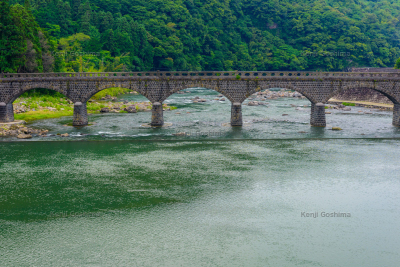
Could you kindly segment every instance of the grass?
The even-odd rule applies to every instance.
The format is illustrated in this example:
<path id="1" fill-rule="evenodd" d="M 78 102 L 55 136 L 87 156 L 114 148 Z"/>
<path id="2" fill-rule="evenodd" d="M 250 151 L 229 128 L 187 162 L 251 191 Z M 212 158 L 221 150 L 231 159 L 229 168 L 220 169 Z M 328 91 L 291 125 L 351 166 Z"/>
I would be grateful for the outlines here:
<path id="1" fill-rule="evenodd" d="M 343 102 L 342 105 L 347 106 L 356 106 L 356 104 L 354 103 Z"/>
<path id="2" fill-rule="evenodd" d="M 17 120 L 23 120 L 27 121 L 27 122 L 36 120 L 45 119 L 57 118 L 65 116 L 71 116 L 73 115 L 73 111 L 57 111 L 57 112 L 45 110 L 41 110 L 39 111 L 30 111 L 25 113 L 15 114 L 14 117 Z"/>
<path id="3" fill-rule="evenodd" d="M 25 106 L 31 109 L 35 109 L 35 111 L 29 111 L 24 113 L 14 114 L 14 118 L 17 120 L 34 121 L 34 120 L 56 118 L 73 115 L 73 104 L 69 104 L 68 100 L 65 98 L 61 98 L 58 96 L 40 96 L 22 97 L 16 100 L 15 103 L 20 103 L 22 102 L 21 106 Z M 88 113 L 97 113 L 102 108 L 107 106 L 101 103 L 97 104 L 87 102 L 87 109 Z M 57 110 L 53 111 L 47 110 L 48 107 L 54 108 Z"/>

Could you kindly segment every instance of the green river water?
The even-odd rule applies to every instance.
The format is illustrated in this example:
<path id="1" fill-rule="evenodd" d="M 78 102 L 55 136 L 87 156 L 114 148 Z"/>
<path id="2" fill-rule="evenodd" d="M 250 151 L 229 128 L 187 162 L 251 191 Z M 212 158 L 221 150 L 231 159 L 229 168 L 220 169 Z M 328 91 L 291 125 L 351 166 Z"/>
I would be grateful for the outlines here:
<path id="1" fill-rule="evenodd" d="M 230 118 L 230 102 L 213 101 L 218 93 L 202 89 L 190 89 L 191 93 L 171 96 L 167 103 L 179 109 L 164 112 L 165 120 L 173 126 L 156 129 L 143 127 L 150 119 L 152 113 L 91 115 L 90 120 L 94 125 L 82 128 L 65 126 L 72 118 L 63 118 L 33 122 L 29 127 L 48 128 L 52 136 L 21 141 L 11 138 L 2 138 L 0 144 L 0 266 L 394 266 L 400 265 L 400 129 L 391 126 L 391 112 L 374 111 L 368 115 L 369 109 L 353 107 L 351 112 L 333 110 L 327 117 L 328 128 L 316 128 L 309 125 L 309 101 L 302 99 L 287 99 L 269 100 L 267 106 L 243 106 L 244 128 L 233 128 L 226 125 Z M 189 100 L 195 96 L 206 98 L 209 102 L 194 104 Z M 121 99 L 144 101 L 143 96 L 125 95 Z M 333 212 L 349 215 L 345 217 L 322 217 Z M 70 133 L 69 138 L 60 138 L 56 133 Z M 328 130 L 332 126 L 342 127 L 343 131 Z M 174 136 L 179 132 L 185 132 L 191 136 Z M 297 110 L 289 104 L 299 106 L 303 110 Z M 317 218 L 305 216 L 317 213 Z"/>

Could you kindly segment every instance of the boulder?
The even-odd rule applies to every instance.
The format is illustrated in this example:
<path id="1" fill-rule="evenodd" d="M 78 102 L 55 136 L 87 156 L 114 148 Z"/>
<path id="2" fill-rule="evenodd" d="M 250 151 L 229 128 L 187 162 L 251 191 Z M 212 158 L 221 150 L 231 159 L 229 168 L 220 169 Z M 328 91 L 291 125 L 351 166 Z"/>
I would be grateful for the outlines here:
<path id="1" fill-rule="evenodd" d="M 11 130 L 7 132 L 7 135 L 12 136 L 18 136 L 18 131 L 16 130 Z"/>
<path id="2" fill-rule="evenodd" d="M 219 101 L 225 101 L 225 98 L 220 98 Z"/>
<path id="3" fill-rule="evenodd" d="M 302 94 L 298 93 L 299 92 L 294 92 L 293 95 L 293 97 L 302 97 Z"/>
<path id="4" fill-rule="evenodd" d="M 30 133 L 30 129 L 26 128 L 28 127 L 24 127 L 20 129 L 21 132 L 25 134 L 29 134 Z"/>
<path id="5" fill-rule="evenodd" d="M 20 139 L 28 139 L 32 138 L 32 135 L 28 134 L 24 134 L 22 133 L 18 135 L 17 138 Z"/>
<path id="6" fill-rule="evenodd" d="M 340 131 L 343 130 L 339 127 L 332 127 L 332 130 L 336 131 Z"/>
<path id="7" fill-rule="evenodd" d="M 102 113 L 106 113 L 110 112 L 110 109 L 106 107 L 105 108 L 101 108 L 100 112 Z"/>
<path id="8" fill-rule="evenodd" d="M 351 111 L 351 107 L 345 107 L 341 110 L 346 111 Z"/>
<path id="9" fill-rule="evenodd" d="M 127 111 L 129 113 L 137 113 L 136 106 L 132 105 L 130 106 L 126 108 L 125 107 L 125 111 Z"/>
<path id="10" fill-rule="evenodd" d="M 248 104 L 248 106 L 257 106 L 260 104 L 256 101 L 250 101 Z"/>
<path id="11" fill-rule="evenodd" d="M 187 135 L 186 132 L 180 132 L 172 135 L 176 136 L 186 136 Z"/>
<path id="12" fill-rule="evenodd" d="M 62 137 L 69 137 L 69 134 L 67 133 L 59 135 Z"/>

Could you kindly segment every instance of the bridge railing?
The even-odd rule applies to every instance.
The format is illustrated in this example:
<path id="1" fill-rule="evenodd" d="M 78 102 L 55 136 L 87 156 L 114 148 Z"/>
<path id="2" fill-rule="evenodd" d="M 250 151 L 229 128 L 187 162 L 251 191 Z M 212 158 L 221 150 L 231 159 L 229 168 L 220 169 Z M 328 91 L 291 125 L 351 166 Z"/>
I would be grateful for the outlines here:
<path id="1" fill-rule="evenodd" d="M 250 72 L 244 71 L 201 71 L 197 72 L 187 71 L 145 71 L 141 72 L 105 72 L 83 73 L 1 73 L 0 78 L 19 78 L 42 77 L 155 77 L 153 76 L 162 77 L 222 77 L 237 77 L 238 75 L 242 78 L 253 78 L 260 77 L 258 78 L 279 77 L 400 77 L 400 73 L 377 73 L 343 72 L 319 72 L 297 71 L 254 71 Z"/>

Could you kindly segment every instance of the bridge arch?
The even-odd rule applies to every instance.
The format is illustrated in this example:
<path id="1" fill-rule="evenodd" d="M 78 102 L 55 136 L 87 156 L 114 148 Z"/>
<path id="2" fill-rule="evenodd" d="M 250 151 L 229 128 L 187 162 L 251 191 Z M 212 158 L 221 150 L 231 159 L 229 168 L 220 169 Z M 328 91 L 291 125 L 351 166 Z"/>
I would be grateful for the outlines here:
<path id="1" fill-rule="evenodd" d="M 315 103 L 315 104 L 320 102 L 325 103 L 321 94 L 315 94 L 310 88 L 308 84 L 303 82 L 304 81 L 263 81 L 259 82 L 257 90 L 253 92 L 252 93 L 258 92 L 269 89 L 276 88 L 289 89 L 287 90 L 295 91 L 301 94 L 307 98 L 311 103 Z M 323 85 L 322 87 L 327 87 Z"/>
<path id="2" fill-rule="evenodd" d="M 301 89 L 294 86 L 289 85 L 284 87 L 280 86 L 277 87 L 273 86 L 269 86 L 261 88 L 253 93 L 252 95 L 257 92 L 262 92 L 266 90 L 274 89 L 276 88 L 289 90 L 297 92 L 301 94 L 308 99 L 311 103 L 315 103 L 315 99 L 314 99 L 310 96 L 309 95 L 306 91 Z M 246 98 L 247 100 L 250 96 Z"/>
<path id="3" fill-rule="evenodd" d="M 290 83 L 285 83 L 279 82 L 281 83 L 263 83 L 255 89 L 256 90 L 251 91 L 251 95 L 247 96 L 246 99 L 255 93 L 276 88 L 282 89 L 286 89 L 297 92 L 301 94 L 311 102 L 310 122 L 312 126 L 326 126 L 325 111 L 325 107 L 323 103 L 322 104 L 320 99 L 314 97 L 306 88 L 298 87 L 294 84 Z"/>
<path id="4" fill-rule="evenodd" d="M 355 91 L 359 89 L 365 90 L 369 90 L 377 92 L 383 95 L 389 99 L 393 104 L 400 104 L 400 100 L 393 92 L 392 88 L 389 89 L 387 85 L 380 85 L 374 86 L 374 84 L 362 83 L 359 84 L 346 85 L 341 88 L 341 89 L 333 91 L 329 96 L 328 100 L 342 93 Z"/>
<path id="5" fill-rule="evenodd" d="M 18 98 L 25 93 L 32 90 L 39 89 L 45 89 L 57 92 L 61 94 L 71 101 L 73 101 L 68 95 L 68 91 L 59 84 L 49 84 L 43 83 L 45 84 L 41 84 L 31 83 L 33 84 L 26 83 L 28 84 L 23 84 L 18 87 L 14 90 L 12 94 L 9 94 L 7 98 L 2 101 L 8 104 L 11 103 L 11 104 Z"/>
<path id="6" fill-rule="evenodd" d="M 231 102 L 233 103 L 234 101 L 233 97 L 222 88 L 221 87 L 216 81 L 197 81 L 193 80 L 195 81 L 179 81 L 172 83 L 172 87 L 164 99 L 162 99 L 162 102 L 169 98 L 172 95 L 180 91 L 192 88 L 204 88 L 215 91 L 221 94 Z M 170 88 L 171 86 L 171 81 L 170 83 Z"/>
<path id="7" fill-rule="evenodd" d="M 86 102 L 96 94 L 104 90 L 117 87 L 120 88 L 129 89 L 127 90 L 135 91 L 139 93 L 145 97 L 150 101 L 149 97 L 147 92 L 138 86 L 137 83 L 133 82 L 98 82 L 94 85 L 91 85 L 89 89 L 81 98 L 81 103 Z"/>

